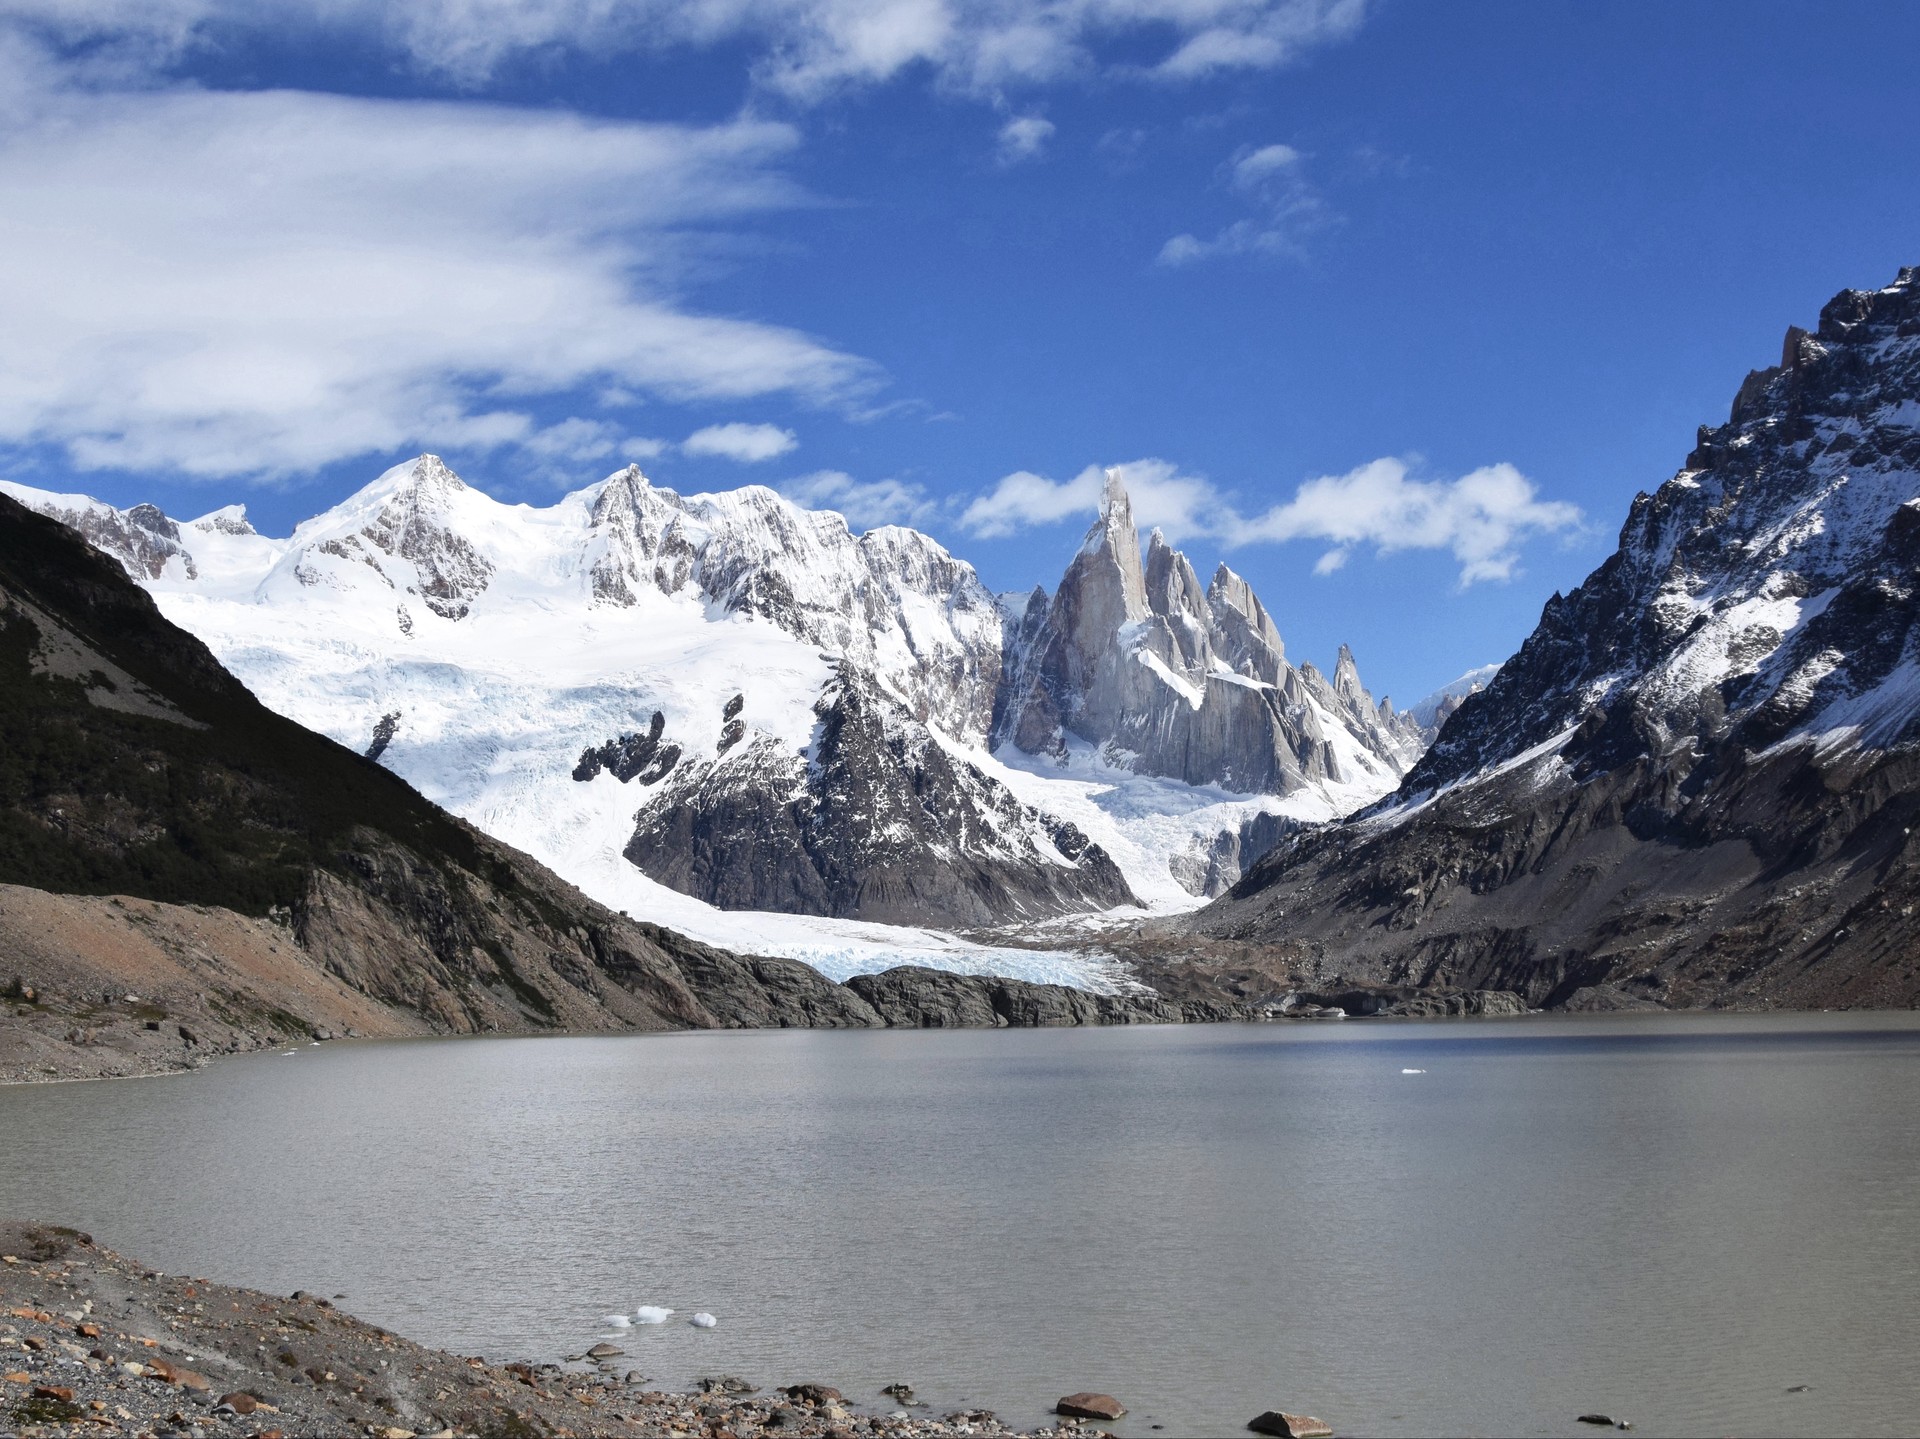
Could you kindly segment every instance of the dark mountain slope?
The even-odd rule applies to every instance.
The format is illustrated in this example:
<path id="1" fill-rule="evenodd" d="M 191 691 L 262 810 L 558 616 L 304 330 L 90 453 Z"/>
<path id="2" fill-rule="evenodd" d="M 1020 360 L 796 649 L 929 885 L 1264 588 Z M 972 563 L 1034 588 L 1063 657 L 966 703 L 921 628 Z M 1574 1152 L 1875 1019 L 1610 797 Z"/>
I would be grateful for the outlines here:
<path id="1" fill-rule="evenodd" d="M 1573 593 L 1550 600 L 1537 629 L 1485 689 L 1466 698 L 1394 796 L 1366 814 L 1286 842 L 1190 926 L 1204 934 L 1310 941 L 1323 972 L 1360 980 L 1514 988 L 1536 1003 L 1907 1005 L 1920 1001 L 1920 877 L 1911 832 L 1920 813 L 1920 274 L 1908 269 L 1884 290 L 1843 292 L 1823 310 L 1817 333 L 1789 329 L 1781 365 L 1749 375 L 1724 426 L 1703 429 L 1686 465 L 1656 493 L 1636 498 L 1615 553 Z"/>

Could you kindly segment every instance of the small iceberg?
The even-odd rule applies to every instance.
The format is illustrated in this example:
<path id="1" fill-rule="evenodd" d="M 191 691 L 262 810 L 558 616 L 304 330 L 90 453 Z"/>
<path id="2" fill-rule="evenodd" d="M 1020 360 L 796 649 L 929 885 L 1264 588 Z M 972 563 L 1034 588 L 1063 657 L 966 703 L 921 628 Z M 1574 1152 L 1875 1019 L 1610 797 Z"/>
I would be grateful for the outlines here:
<path id="1" fill-rule="evenodd" d="M 718 1320 L 714 1315 L 704 1312 L 697 1312 L 691 1317 L 690 1324 L 694 1327 L 705 1328 L 709 1329 L 717 1326 Z"/>
<path id="2" fill-rule="evenodd" d="M 642 1324 L 662 1324 L 677 1311 L 670 1308 L 644 1305 L 638 1308 L 633 1317 L 636 1322 Z"/>
<path id="3" fill-rule="evenodd" d="M 1400 1072 L 1404 1075 L 1412 1075 L 1425 1074 L 1427 1071 L 1423 1068 L 1403 1068 Z"/>
<path id="4" fill-rule="evenodd" d="M 612 1314 L 603 1316 L 604 1323 L 611 1328 L 620 1329 L 631 1327 L 632 1321 L 625 1314 Z"/>

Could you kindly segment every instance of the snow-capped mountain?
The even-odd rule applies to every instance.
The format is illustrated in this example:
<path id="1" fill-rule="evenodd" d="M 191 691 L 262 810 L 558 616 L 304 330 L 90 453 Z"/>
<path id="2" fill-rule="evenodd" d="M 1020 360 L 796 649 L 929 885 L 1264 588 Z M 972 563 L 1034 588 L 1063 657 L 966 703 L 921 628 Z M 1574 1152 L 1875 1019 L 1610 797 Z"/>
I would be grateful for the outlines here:
<path id="1" fill-rule="evenodd" d="M 1502 667 L 1498 664 L 1489 664 L 1474 668 L 1425 696 L 1409 708 L 1407 713 L 1427 736 L 1429 743 L 1447 719 L 1468 696 L 1483 690 Z"/>
<path id="2" fill-rule="evenodd" d="M 1824 307 L 1815 333 L 1789 328 L 1780 364 L 1748 375 L 1723 426 L 1702 428 L 1684 467 L 1656 491 L 1634 500 L 1616 551 L 1575 592 L 1549 600 L 1537 629 L 1481 690 L 1466 696 L 1391 798 L 1347 823 L 1276 850 L 1204 924 L 1218 932 L 1315 936 L 1331 965 L 1398 981 L 1493 983 L 1556 1002 L 1593 989 L 1727 1001 L 1901 1002 L 1920 993 L 1909 942 L 1920 873 L 1906 855 L 1920 807 L 1920 271 L 1908 269 L 1883 290 L 1844 292 Z"/>
<path id="3" fill-rule="evenodd" d="M 1312 666 L 1289 665 L 1277 627 L 1249 585 L 1223 563 L 1204 590 L 1190 563 L 1153 530 L 1144 564 L 1127 494 L 1118 473 L 1110 471 L 1103 509 L 1050 601 L 1038 593 L 1022 606 L 1009 646 L 1008 677 L 994 735 L 1030 755 L 1066 756 L 1070 737 L 1103 746 L 1134 771 L 1244 792 L 1290 795 L 1305 790 L 1379 792 L 1391 787 L 1425 748 L 1419 725 L 1367 694 L 1350 651 L 1343 645 L 1331 681 Z"/>
<path id="4" fill-rule="evenodd" d="M 1418 750 L 1417 728 L 1367 697 L 1345 652 L 1332 680 L 1286 662 L 1273 624 L 1245 584 L 1224 570 L 1202 627 L 1175 588 L 1192 570 L 1155 538 L 1152 600 L 1121 490 L 1096 529 L 1114 542 L 1082 553 L 1130 575 L 1135 599 L 1105 638 L 1084 618 L 1066 632 L 1089 665 L 1144 677 L 1156 725 L 1253 713 L 1254 736 L 1222 758 L 1175 769 L 1128 726 L 1060 728 L 1038 752 L 994 741 L 1011 714 L 1010 684 L 1047 665 L 1046 645 L 1095 587 L 1075 572 L 1021 617 L 986 591 L 971 568 L 922 533 L 890 526 L 855 536 L 837 513 L 809 511 L 764 488 L 682 497 L 629 468 L 544 508 L 501 504 L 428 455 L 395 468 L 282 540 L 256 535 L 237 505 L 179 524 L 149 505 L 127 510 L 8 485 L 9 494 L 87 533 L 273 708 L 376 757 L 439 803 L 537 857 L 596 897 L 717 943 L 843 964 L 849 946 L 922 956 L 952 941 L 868 924 L 979 926 L 1131 906 L 1182 907 L 1233 882 L 1251 857 L 1297 824 L 1329 818 L 1387 793 Z M 1238 761 L 1282 735 L 1265 769 Z M 1187 649 L 1168 647 L 1176 623 Z"/>

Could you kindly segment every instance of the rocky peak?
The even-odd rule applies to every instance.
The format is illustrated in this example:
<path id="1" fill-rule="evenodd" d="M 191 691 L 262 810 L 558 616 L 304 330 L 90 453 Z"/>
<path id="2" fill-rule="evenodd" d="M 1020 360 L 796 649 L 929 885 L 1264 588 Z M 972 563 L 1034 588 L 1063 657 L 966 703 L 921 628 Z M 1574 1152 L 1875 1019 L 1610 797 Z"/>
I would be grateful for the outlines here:
<path id="1" fill-rule="evenodd" d="M 1860 720 L 1862 735 L 1882 740 L 1913 727 L 1915 706 L 1901 667 L 1920 661 L 1907 639 L 1915 577 L 1904 556 L 1898 516 L 1920 484 L 1920 278 L 1906 268 L 1883 290 L 1842 292 L 1823 309 L 1817 331 L 1788 330 L 1780 365 L 1754 371 L 1741 383 L 1726 424 L 1702 427 L 1683 467 L 1654 493 L 1634 499 L 1616 551 L 1576 591 L 1550 599 L 1533 634 L 1490 684 L 1449 718 L 1433 748 L 1402 786 L 1408 796 L 1455 782 L 1563 736 L 1562 757 L 1580 773 L 1612 768 L 1634 756 L 1707 751 L 1738 731 L 1755 745 L 1822 724 L 1825 711 Z"/>
<path id="2" fill-rule="evenodd" d="M 1107 469 L 1100 518 L 1088 532 L 1074 563 L 1081 571 L 1079 587 L 1104 593 L 1097 611 L 1114 615 L 1114 627 L 1145 617 L 1148 611 L 1139 539 L 1121 472 L 1116 468 Z"/>
<path id="3" fill-rule="evenodd" d="M 1339 647 L 1336 666 L 1332 683 L 1336 693 L 1350 704 L 1373 704 L 1360 679 L 1355 659 L 1349 646 L 1343 642 Z"/>
<path id="4" fill-rule="evenodd" d="M 55 494 L 1 482 L 0 489 L 24 505 L 79 532 L 94 547 L 114 557 L 136 581 L 162 580 L 172 568 L 176 575 L 192 580 L 199 574 L 193 556 L 183 544 L 179 525 L 152 503 L 140 503 L 124 511 L 86 496 Z"/>
<path id="5" fill-rule="evenodd" d="M 449 620 L 463 619 L 491 580 L 495 566 L 460 529 L 461 500 L 473 492 L 437 455 L 424 454 L 408 464 L 394 467 L 347 505 L 368 512 L 356 531 L 321 541 L 318 548 L 339 558 L 365 559 L 368 548 L 410 565 L 412 574 L 390 572 L 376 560 L 372 561 L 396 588 L 418 595 L 433 612 Z"/>
<path id="6" fill-rule="evenodd" d="M 1001 671 L 1001 611 L 970 566 L 918 531 L 883 525 L 856 537 L 838 513 L 806 510 L 771 489 L 755 485 L 719 494 L 685 496 L 651 484 L 635 466 L 604 481 L 590 503 L 589 579 L 594 603 L 632 606 L 647 592 L 694 595 L 726 612 L 754 616 L 852 663 L 884 675 L 921 720 L 934 719 L 957 736 L 983 737 L 989 727 Z"/>
<path id="7" fill-rule="evenodd" d="M 1290 793 L 1308 784 L 1354 785 L 1384 793 L 1418 752 L 1418 727 L 1376 710 L 1346 652 L 1339 687 L 1288 665 L 1274 622 L 1246 582 L 1223 565 L 1205 591 L 1189 561 L 1155 530 L 1143 568 L 1122 475 L 1110 469 L 1100 517 L 1090 529 L 1038 625 L 1030 603 L 1007 669 L 1006 692 L 996 710 L 993 735 L 1027 752 L 1065 756 L 1067 735 L 1100 745 L 1138 771 L 1249 793 Z M 1350 743 L 1333 742 L 1345 730 Z"/>
<path id="8" fill-rule="evenodd" d="M 217 509 L 191 522 L 190 528 L 204 534 L 219 533 L 234 537 L 250 537 L 258 534 L 247 518 L 245 505 L 233 504 Z"/>
<path id="9" fill-rule="evenodd" d="M 1214 628 L 1216 653 L 1235 672 L 1275 685 L 1286 667 L 1284 644 L 1269 614 L 1245 579 L 1222 563 L 1217 569 L 1207 592 Z"/>
<path id="10" fill-rule="evenodd" d="M 1151 613 L 1166 621 L 1180 668 L 1205 671 L 1212 657 L 1210 641 L 1211 615 L 1207 599 L 1194 570 L 1184 555 L 1170 547 L 1158 527 L 1150 535 L 1145 575 L 1146 598 Z"/>

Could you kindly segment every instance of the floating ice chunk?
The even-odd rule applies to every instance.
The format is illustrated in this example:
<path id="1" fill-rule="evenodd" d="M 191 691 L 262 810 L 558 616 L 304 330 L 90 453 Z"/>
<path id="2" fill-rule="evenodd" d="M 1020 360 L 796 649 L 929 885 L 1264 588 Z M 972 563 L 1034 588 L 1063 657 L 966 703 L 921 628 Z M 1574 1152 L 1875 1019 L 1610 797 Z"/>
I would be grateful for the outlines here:
<path id="1" fill-rule="evenodd" d="M 1425 1074 L 1427 1071 L 1423 1068 L 1402 1068 L 1401 1073 L 1405 1075 Z"/>
<path id="2" fill-rule="evenodd" d="M 613 1314 L 604 1316 L 604 1323 L 610 1327 L 618 1329 L 631 1327 L 632 1321 L 625 1314 Z"/>
<path id="3" fill-rule="evenodd" d="M 693 1327 L 708 1328 L 717 1327 L 718 1319 L 710 1313 L 698 1312 L 692 1316 L 690 1323 Z"/>
<path id="4" fill-rule="evenodd" d="M 670 1308 L 647 1305 L 641 1305 L 633 1316 L 635 1321 L 641 1324 L 662 1324 L 677 1311 Z"/>

